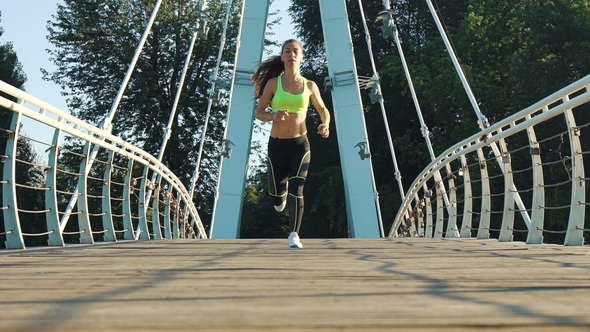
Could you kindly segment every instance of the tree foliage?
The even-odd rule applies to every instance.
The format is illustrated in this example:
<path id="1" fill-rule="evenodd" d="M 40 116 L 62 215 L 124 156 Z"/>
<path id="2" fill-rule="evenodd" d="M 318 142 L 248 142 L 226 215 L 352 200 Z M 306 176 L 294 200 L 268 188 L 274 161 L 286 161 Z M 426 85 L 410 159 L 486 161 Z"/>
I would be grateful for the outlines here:
<path id="1" fill-rule="evenodd" d="M 528 0 L 518 1 L 451 0 L 443 2 L 432 1 L 477 101 L 477 106 L 491 124 L 514 113 L 590 73 L 589 27 L 590 1 L 557 1 Z M 400 0 L 391 2 L 397 29 L 425 123 L 436 155 L 455 143 L 479 131 L 478 118 L 453 65 L 431 13 L 425 1 Z M 430 161 L 400 56 L 394 42 L 383 40 L 375 19 L 384 6 L 380 1 L 364 2 L 365 18 L 360 17 L 359 0 L 346 0 L 358 75 L 370 76 L 372 72 L 361 19 L 366 19 L 372 39 L 372 48 L 380 78 L 387 115 L 404 187 L 408 187 L 415 177 Z M 327 237 L 335 234 L 324 225 L 345 219 L 344 195 L 340 186 L 322 176 L 328 172 L 334 177 L 341 175 L 336 146 L 312 141 L 313 156 L 321 155 L 320 161 L 314 157 L 306 188 L 305 199 L 322 208 L 306 210 L 302 234 L 308 230 L 310 236 Z M 362 93 L 377 188 L 379 193 L 385 229 L 392 223 L 401 200 L 384 126 L 384 121 L 378 106 L 370 104 L 367 93 Z M 295 28 L 305 44 L 306 60 L 303 67 L 304 75 L 320 83 L 327 74 L 327 60 L 324 56 L 322 26 L 318 1 L 293 0 L 290 10 Z M 564 218 L 553 212 L 547 225 L 551 229 L 565 229 Z M 549 203 L 558 206 L 565 195 L 549 192 Z M 554 126 L 548 125 L 539 128 L 539 137 L 550 137 Z M 568 175 L 553 171 L 549 179 L 555 182 Z M 552 150 L 565 153 L 558 141 Z M 555 236 L 546 235 L 546 240 L 559 242 Z M 325 95 L 329 108 L 331 96 Z M 340 214 L 325 213 L 336 209 Z M 557 156 L 547 155 L 550 161 Z"/>
<path id="2" fill-rule="evenodd" d="M 187 0 L 163 1 L 119 105 L 115 109 L 114 102 L 155 6 L 155 0 L 117 0 L 95 1 L 65 0 L 63 5 L 58 5 L 57 12 L 48 24 L 49 40 L 56 48 L 48 53 L 58 69 L 52 73 L 45 72 L 45 77 L 69 90 L 66 94 L 68 107 L 74 115 L 96 125 L 101 125 L 108 114 L 114 114 L 112 133 L 157 156 L 161 151 L 166 128 L 172 111 L 180 79 L 193 35 L 202 17 L 200 2 Z M 209 31 L 207 38 L 200 32 L 187 70 L 184 84 L 172 123 L 171 134 L 162 160 L 188 187 L 194 171 L 210 94 L 215 100 L 219 91 L 210 91 L 211 83 L 209 79 L 216 64 L 227 1 L 208 1 L 207 15 Z M 201 176 L 197 185 L 196 198 L 205 220 L 209 219 L 218 166 L 218 152 L 223 131 L 226 105 L 222 100 L 213 104 L 204 148 Z M 220 71 L 221 82 L 230 78 L 235 51 L 239 6 L 234 3 L 222 60 L 225 65 Z"/>

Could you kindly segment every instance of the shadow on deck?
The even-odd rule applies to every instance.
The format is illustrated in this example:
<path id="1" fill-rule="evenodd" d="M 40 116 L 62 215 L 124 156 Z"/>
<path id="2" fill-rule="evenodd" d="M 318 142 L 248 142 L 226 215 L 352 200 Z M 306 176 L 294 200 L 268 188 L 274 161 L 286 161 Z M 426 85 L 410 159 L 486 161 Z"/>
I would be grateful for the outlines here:
<path id="1" fill-rule="evenodd" d="M 385 239 L 303 239 L 304 249 L 288 249 L 286 240 L 174 240 L 110 243 L 102 245 L 5 251 L 0 253 L 0 264 L 2 271 L 0 306 L 0 330 L 141 331 L 159 330 L 256 331 L 480 331 L 588 331 L 590 327 L 590 252 L 587 247 L 571 247 L 498 242 L 494 240 L 389 238 Z"/>

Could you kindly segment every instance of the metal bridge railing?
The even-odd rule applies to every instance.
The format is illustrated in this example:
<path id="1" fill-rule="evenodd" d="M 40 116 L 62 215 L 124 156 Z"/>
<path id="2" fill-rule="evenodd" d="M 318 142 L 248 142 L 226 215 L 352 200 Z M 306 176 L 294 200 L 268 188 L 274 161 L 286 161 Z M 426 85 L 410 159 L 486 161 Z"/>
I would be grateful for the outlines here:
<path id="1" fill-rule="evenodd" d="M 48 246 L 62 246 L 68 242 L 91 244 L 98 240 L 107 241 L 188 237 L 207 238 L 206 232 L 188 191 L 175 175 L 155 157 L 107 132 L 84 122 L 0 80 L 0 106 L 14 113 L 10 126 L 3 130 L 6 137 L 6 152 L 0 156 L 3 169 L 1 210 L 0 238 L 5 237 L 6 248 L 25 248 L 26 237 L 46 237 Z M 562 234 L 564 245 L 583 245 L 590 228 L 585 216 L 589 203 L 586 198 L 585 157 L 590 154 L 590 140 L 583 140 L 590 124 L 590 75 L 449 148 L 424 169 L 412 184 L 389 232 L 389 236 L 456 237 L 486 239 L 495 236 L 501 241 L 512 241 L 515 234 L 526 235 L 526 243 L 543 244 L 544 234 Z M 17 148 L 20 140 L 33 140 L 20 135 L 20 127 L 24 116 L 54 129 L 52 142 L 35 141 L 47 147 L 48 157 L 46 165 L 18 158 Z M 42 183 L 16 183 L 16 169 L 23 166 L 40 168 L 45 174 Z M 37 191 L 42 193 L 44 208 L 31 210 L 22 207 L 18 192 Z M 43 231 L 23 232 L 23 221 L 32 215 L 43 215 Z M 73 195 L 78 197 L 76 208 L 71 211 L 61 208 Z M 100 149 L 94 158 L 89 152 L 92 144 Z M 442 199 L 448 187 L 449 200 Z"/>
<path id="2" fill-rule="evenodd" d="M 590 222 L 585 221 L 586 209 L 590 204 L 586 198 L 586 185 L 590 178 L 585 176 L 585 159 L 590 153 L 590 135 L 590 131 L 586 130 L 590 125 L 590 75 L 554 94 L 460 142 L 448 149 L 426 167 L 411 185 L 389 232 L 389 236 L 456 237 L 486 239 L 495 236 L 500 241 L 512 241 L 516 232 L 530 244 L 544 243 L 544 234 L 561 234 L 564 245 L 583 245 L 590 231 Z M 451 200 L 447 205 L 444 201 L 441 188 L 449 188 Z M 442 179 L 436 180 L 437 171 L 443 174 Z M 520 196 L 521 204 L 517 204 L 516 195 Z"/>
<path id="3" fill-rule="evenodd" d="M 1 129 L 6 138 L 6 152 L 0 156 L 3 169 L 1 210 L 3 221 L 0 225 L 0 238 L 5 237 L 5 247 L 9 249 L 24 249 L 27 237 L 46 237 L 48 246 L 62 246 L 66 243 L 80 243 L 91 244 L 97 241 L 115 241 L 122 239 L 207 238 L 201 219 L 189 193 L 179 179 L 155 157 L 111 134 L 52 106 L 0 80 L 0 106 L 14 113 L 9 128 Z M 55 130 L 51 142 L 30 139 L 21 135 L 20 130 L 24 116 Z M 19 140 L 27 140 L 46 147 L 48 155 L 46 164 L 18 158 Z M 16 182 L 16 172 L 21 167 L 39 168 L 44 175 L 42 180 L 34 184 Z M 44 209 L 27 210 L 23 206 L 24 191 L 39 191 Z M 42 227 L 34 227 L 37 231 L 29 233 L 23 232 L 23 223 L 29 223 L 30 215 L 43 215 Z M 64 203 L 74 196 L 78 196 L 76 208 L 71 211 L 64 208 Z M 89 153 L 92 146 L 99 148 L 96 156 Z"/>

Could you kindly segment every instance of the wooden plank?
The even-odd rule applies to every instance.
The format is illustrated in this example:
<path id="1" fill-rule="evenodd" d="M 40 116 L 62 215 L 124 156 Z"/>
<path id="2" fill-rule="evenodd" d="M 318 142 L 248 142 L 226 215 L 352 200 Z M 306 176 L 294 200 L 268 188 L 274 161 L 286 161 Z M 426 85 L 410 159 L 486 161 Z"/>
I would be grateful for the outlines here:
<path id="1" fill-rule="evenodd" d="M 288 249 L 286 239 L 236 240 L 173 240 L 125 242 L 57 248 L 2 251 L 0 255 L 0 330 L 107 331 L 121 330 L 296 331 L 475 331 L 487 328 L 500 331 L 587 331 L 590 327 L 590 251 L 588 247 L 571 247 L 517 243 L 500 243 L 495 240 L 398 238 L 394 239 L 303 239 L 304 249 Z"/>

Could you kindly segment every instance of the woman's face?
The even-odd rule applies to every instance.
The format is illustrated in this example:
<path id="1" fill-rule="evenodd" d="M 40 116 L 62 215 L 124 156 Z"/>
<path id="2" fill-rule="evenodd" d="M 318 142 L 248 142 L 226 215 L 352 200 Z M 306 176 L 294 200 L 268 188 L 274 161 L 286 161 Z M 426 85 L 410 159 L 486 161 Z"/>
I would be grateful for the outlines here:
<path id="1" fill-rule="evenodd" d="M 286 66 L 292 67 L 296 67 L 298 68 L 301 63 L 303 59 L 303 51 L 300 44 L 296 42 L 289 42 L 284 45 L 282 54 L 281 55 L 281 59 Z"/>

